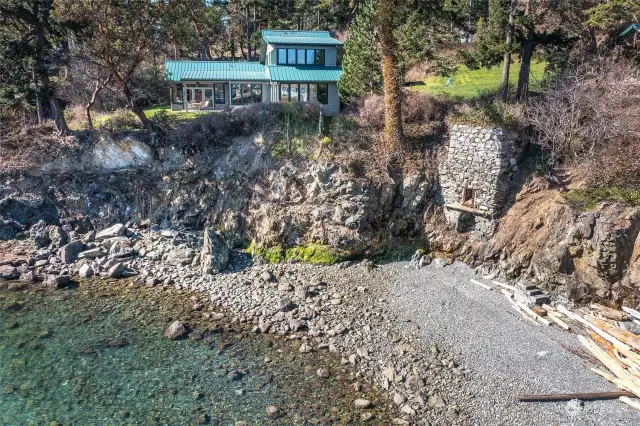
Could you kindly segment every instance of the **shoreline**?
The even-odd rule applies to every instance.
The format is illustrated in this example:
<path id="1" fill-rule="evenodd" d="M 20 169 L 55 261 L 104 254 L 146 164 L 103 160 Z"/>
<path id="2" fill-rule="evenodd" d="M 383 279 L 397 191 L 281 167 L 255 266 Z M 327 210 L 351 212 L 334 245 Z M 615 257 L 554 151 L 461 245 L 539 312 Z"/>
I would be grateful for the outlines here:
<path id="1" fill-rule="evenodd" d="M 432 423 L 465 424 L 467 419 L 457 404 L 450 387 L 461 387 L 464 373 L 455 360 L 436 346 L 422 343 L 415 332 L 397 323 L 378 287 L 372 284 L 384 278 L 377 276 L 376 267 L 371 261 L 349 262 L 324 266 L 304 264 L 282 264 L 248 265 L 245 254 L 231 255 L 230 269 L 235 271 L 211 275 L 201 273 L 198 255 L 200 243 L 196 234 L 152 232 L 135 230 L 127 237 L 124 233 L 85 245 L 76 255 L 83 258 L 65 264 L 52 256 L 48 265 L 32 268 L 37 277 L 46 275 L 49 284 L 55 286 L 56 278 L 49 274 L 55 272 L 73 277 L 86 274 L 87 264 L 96 276 L 113 277 L 113 269 L 119 269 L 122 277 L 130 276 L 139 285 L 158 286 L 198 292 L 208 296 L 216 311 L 224 310 L 230 324 L 243 326 L 258 334 L 278 335 L 294 343 L 299 354 L 328 351 L 356 370 L 355 379 L 369 382 L 388 396 L 389 407 L 398 412 L 393 424 L 427 424 Z M 211 313 L 211 319 L 223 320 L 222 312 Z M 81 253 L 88 252 L 104 255 L 90 259 Z M 366 399 L 364 392 L 359 399 Z"/>

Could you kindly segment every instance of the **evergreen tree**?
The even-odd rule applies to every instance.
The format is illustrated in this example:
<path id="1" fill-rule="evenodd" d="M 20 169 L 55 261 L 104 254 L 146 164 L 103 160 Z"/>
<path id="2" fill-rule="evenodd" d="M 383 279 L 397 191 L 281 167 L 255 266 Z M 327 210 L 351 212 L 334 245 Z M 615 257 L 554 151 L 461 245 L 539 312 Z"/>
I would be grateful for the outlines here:
<path id="1" fill-rule="evenodd" d="M 375 31 L 376 19 L 377 0 L 365 0 L 359 4 L 355 19 L 349 28 L 348 37 L 344 45 L 344 53 L 342 62 L 343 74 L 338 83 L 341 98 L 348 102 L 355 97 L 372 93 L 380 88 L 382 84 L 381 53 L 378 38 Z"/>

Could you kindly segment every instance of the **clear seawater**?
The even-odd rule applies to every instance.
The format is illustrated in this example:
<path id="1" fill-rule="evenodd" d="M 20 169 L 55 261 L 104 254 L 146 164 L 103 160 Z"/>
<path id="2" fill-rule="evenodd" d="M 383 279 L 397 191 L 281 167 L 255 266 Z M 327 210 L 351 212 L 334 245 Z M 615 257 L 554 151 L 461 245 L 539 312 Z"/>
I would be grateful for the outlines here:
<path id="1" fill-rule="evenodd" d="M 50 291 L 34 287 L 20 292 L 0 290 L 0 425 L 180 425 L 203 424 L 223 425 L 312 424 L 360 424 L 360 412 L 352 408 L 354 398 L 365 396 L 375 399 L 375 394 L 353 393 L 351 372 L 328 353 L 302 355 L 296 352 L 296 343 L 280 338 L 256 335 L 202 318 L 208 307 L 194 310 L 190 294 L 157 288 L 135 287 L 126 284 L 89 281 L 74 289 Z M 164 329 L 177 318 L 188 323 L 197 331 L 188 339 L 172 341 L 163 337 Z M 283 414 L 275 419 L 267 417 L 267 405 L 277 405 Z M 319 379 L 315 373 L 319 366 L 328 367 L 332 374 L 330 379 Z M 372 424 L 390 424 L 381 408 Z M 240 371 L 241 377 L 229 377 L 232 371 Z"/>

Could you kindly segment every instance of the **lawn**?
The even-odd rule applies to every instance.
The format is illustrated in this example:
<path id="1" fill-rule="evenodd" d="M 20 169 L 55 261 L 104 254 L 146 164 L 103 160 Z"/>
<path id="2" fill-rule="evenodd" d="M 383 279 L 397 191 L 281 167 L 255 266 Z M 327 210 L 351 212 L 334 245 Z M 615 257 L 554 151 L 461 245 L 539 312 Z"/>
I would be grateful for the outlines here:
<path id="1" fill-rule="evenodd" d="M 448 94 L 454 97 L 465 99 L 471 99 L 477 96 L 483 92 L 496 90 L 500 84 L 502 69 L 501 65 L 489 69 L 483 68 L 476 70 L 471 70 L 465 66 L 461 66 L 456 74 L 451 76 L 453 79 L 452 87 L 446 85 L 448 77 L 438 77 L 434 76 L 425 78 L 424 80 L 412 83 L 412 89 L 418 91 L 433 94 Z M 539 84 L 542 78 L 546 64 L 545 62 L 532 62 L 531 66 L 530 83 L 530 88 L 535 89 Z M 511 86 L 515 85 L 517 82 L 520 65 L 518 61 L 510 66 L 509 81 Z"/>

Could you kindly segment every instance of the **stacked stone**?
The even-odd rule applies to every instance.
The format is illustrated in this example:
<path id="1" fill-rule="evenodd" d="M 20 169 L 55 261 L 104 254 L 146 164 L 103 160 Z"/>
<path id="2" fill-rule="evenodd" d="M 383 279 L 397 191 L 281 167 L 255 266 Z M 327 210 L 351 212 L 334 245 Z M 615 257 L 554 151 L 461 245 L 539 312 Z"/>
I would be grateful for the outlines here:
<path id="1" fill-rule="evenodd" d="M 495 225 L 495 219 L 500 212 L 508 187 L 508 179 L 511 172 L 517 170 L 516 155 L 513 138 L 509 137 L 503 129 L 497 128 L 492 129 L 466 125 L 456 125 L 452 128 L 447 158 L 440 168 L 440 178 L 443 196 L 445 204 L 461 204 L 463 191 L 467 188 L 475 190 L 476 208 L 485 212 L 486 219 L 481 216 L 476 217 L 475 230 L 481 233 L 492 233 Z M 460 217 L 460 212 L 447 210 L 446 215 L 450 222 L 457 223 Z"/>

